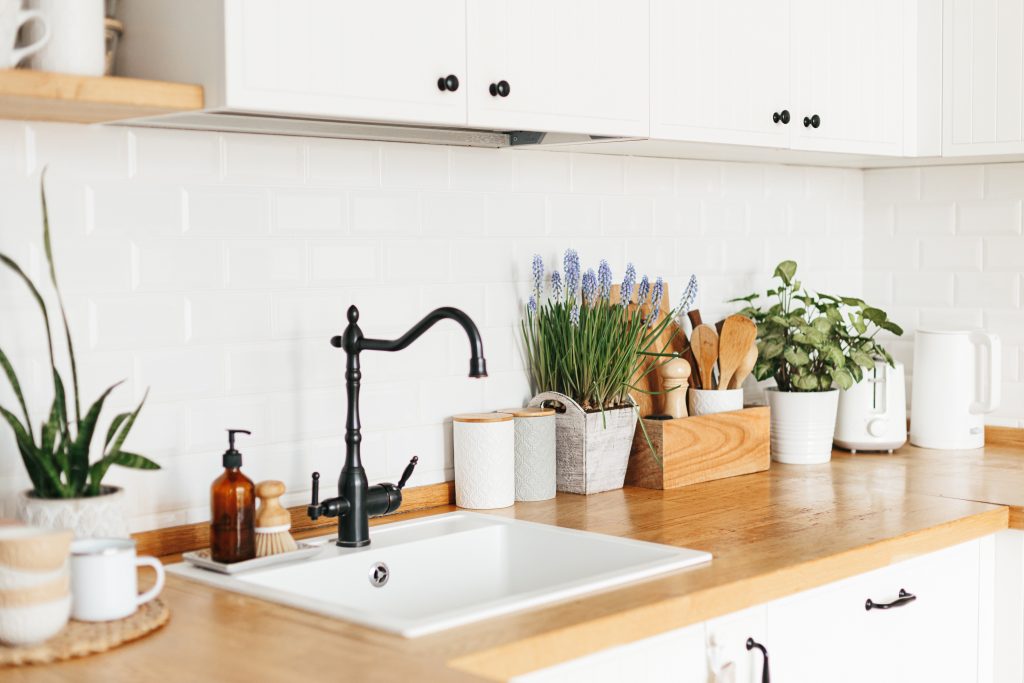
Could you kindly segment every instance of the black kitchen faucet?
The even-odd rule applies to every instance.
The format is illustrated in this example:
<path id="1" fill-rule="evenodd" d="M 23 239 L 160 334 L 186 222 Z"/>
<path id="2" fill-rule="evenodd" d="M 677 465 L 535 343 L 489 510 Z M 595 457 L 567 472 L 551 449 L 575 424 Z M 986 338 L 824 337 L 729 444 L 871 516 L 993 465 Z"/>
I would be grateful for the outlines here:
<path id="1" fill-rule="evenodd" d="M 476 325 L 463 311 L 452 307 L 443 307 L 435 309 L 399 338 L 392 340 L 365 338 L 358 324 L 359 314 L 357 307 L 353 305 L 347 311 L 348 324 L 342 335 L 333 337 L 330 343 L 337 348 L 343 348 L 347 353 L 346 374 L 347 407 L 346 430 L 346 460 L 339 477 L 337 497 L 318 502 L 319 472 L 313 472 L 312 500 L 306 511 L 312 521 L 322 516 L 339 517 L 337 545 L 344 547 L 361 547 L 369 544 L 368 518 L 395 512 L 402 503 L 402 490 L 418 461 L 418 457 L 413 457 L 397 484 L 383 483 L 370 487 L 360 458 L 361 426 L 359 412 L 359 393 L 361 377 L 359 355 L 362 350 L 399 351 L 407 347 L 441 319 L 451 319 L 460 324 L 469 338 L 471 355 L 469 377 L 482 378 L 487 376 L 482 340 Z"/>

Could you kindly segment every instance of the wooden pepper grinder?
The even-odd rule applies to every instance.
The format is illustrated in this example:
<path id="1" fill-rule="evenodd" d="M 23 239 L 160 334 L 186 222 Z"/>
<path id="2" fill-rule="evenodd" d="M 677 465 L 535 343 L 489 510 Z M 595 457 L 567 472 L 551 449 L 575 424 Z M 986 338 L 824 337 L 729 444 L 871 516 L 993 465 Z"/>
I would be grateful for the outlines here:
<path id="1" fill-rule="evenodd" d="M 661 412 L 673 418 L 680 418 L 689 416 L 686 405 L 686 393 L 691 370 L 689 362 L 684 358 L 676 357 L 658 366 L 658 371 L 661 381 L 662 389 L 666 392 L 662 396 L 663 405 Z"/>

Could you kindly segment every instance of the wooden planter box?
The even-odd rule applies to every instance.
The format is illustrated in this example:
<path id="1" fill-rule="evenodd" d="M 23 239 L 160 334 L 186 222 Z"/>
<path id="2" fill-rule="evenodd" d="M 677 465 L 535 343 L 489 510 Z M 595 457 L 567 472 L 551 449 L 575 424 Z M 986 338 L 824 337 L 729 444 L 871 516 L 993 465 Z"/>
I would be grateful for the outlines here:
<path id="1" fill-rule="evenodd" d="M 740 411 L 704 416 L 664 420 L 643 419 L 649 438 L 662 462 L 662 466 L 653 458 L 647 441 L 639 425 L 636 429 L 626 476 L 626 484 L 657 489 L 672 489 L 702 482 L 766 470 L 770 467 L 769 407 L 752 407 Z"/>

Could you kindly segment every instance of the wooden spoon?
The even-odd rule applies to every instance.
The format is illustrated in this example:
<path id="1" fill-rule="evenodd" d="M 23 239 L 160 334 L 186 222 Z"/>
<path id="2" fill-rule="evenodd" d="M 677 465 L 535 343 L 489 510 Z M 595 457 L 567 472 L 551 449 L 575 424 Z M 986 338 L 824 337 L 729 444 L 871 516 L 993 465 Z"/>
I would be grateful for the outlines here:
<path id="1" fill-rule="evenodd" d="M 732 315 L 725 319 L 722 329 L 719 345 L 719 389 L 724 390 L 728 388 L 739 366 L 745 359 L 751 346 L 756 340 L 757 328 L 755 323 L 750 319 L 741 315 Z"/>
<path id="2" fill-rule="evenodd" d="M 699 370 L 700 384 L 702 389 L 714 389 L 712 379 L 714 367 L 719 355 L 719 341 L 718 334 L 712 326 L 700 323 L 692 332 L 690 341 L 693 354 Z"/>
<path id="3" fill-rule="evenodd" d="M 756 363 L 758 356 L 758 350 L 756 344 L 752 344 L 743 361 L 739 366 L 728 386 L 729 389 L 736 389 L 741 387 L 746 378 L 752 371 Z"/>

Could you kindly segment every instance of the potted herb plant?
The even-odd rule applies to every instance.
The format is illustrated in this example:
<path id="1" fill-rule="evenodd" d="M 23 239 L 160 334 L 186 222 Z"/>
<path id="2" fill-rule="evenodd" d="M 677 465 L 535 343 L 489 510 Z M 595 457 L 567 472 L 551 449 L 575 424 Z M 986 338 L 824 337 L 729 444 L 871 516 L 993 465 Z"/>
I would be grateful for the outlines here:
<path id="1" fill-rule="evenodd" d="M 649 371 L 646 355 L 676 312 L 658 317 L 664 289 L 660 277 L 652 287 L 645 276 L 637 286 L 635 269 L 629 265 L 620 289 L 619 302 L 612 302 L 612 271 L 603 259 L 596 274 L 592 269 L 581 275 L 579 255 L 570 248 L 563 259 L 564 277 L 558 272 L 551 273 L 549 296 L 541 302 L 544 282 L 543 260 L 535 255 L 533 262 L 533 290 L 522 323 L 522 334 L 534 396 L 530 405 L 554 405 L 559 411 L 556 417 L 557 490 L 586 494 L 622 488 L 638 414 L 629 394 L 635 377 Z M 634 287 L 637 291 L 636 305 L 632 305 Z"/>
<path id="2" fill-rule="evenodd" d="M 760 295 L 754 294 L 735 300 L 748 304 L 741 312 L 758 324 L 757 343 L 759 354 L 753 373 L 758 380 L 774 378 L 776 386 L 765 391 L 771 411 L 770 435 L 772 458 L 782 463 L 811 464 L 827 462 L 830 458 L 838 401 L 838 390 L 848 388 L 863 379 L 865 371 L 874 368 L 877 359 L 893 365 L 892 356 L 874 339 L 881 329 L 902 336 L 903 330 L 882 311 L 857 298 L 807 292 L 796 279 L 797 263 L 785 260 L 776 267 L 774 274 L 781 284 L 765 293 L 775 301 L 766 308 L 755 305 Z"/>
<path id="3" fill-rule="evenodd" d="M 160 469 L 152 460 L 124 449 L 124 443 L 136 420 L 146 397 L 134 411 L 118 414 L 112 420 L 106 432 L 100 457 L 92 461 L 91 454 L 97 425 L 105 400 L 120 382 L 106 389 L 84 413 L 79 398 L 77 365 L 63 301 L 57 281 L 51 245 L 46 197 L 41 181 L 43 240 L 50 278 L 58 304 L 70 369 L 71 395 L 66 392 L 64 379 L 58 369 L 49 311 L 39 290 L 18 264 L 7 255 L 0 253 L 0 262 L 24 282 L 42 315 L 47 341 L 54 395 L 48 417 L 35 429 L 16 373 L 7 355 L 0 348 L 0 364 L 18 403 L 16 412 L 0 405 L 0 413 L 13 432 L 17 446 L 32 484 L 32 489 L 21 493 L 18 502 L 18 516 L 30 525 L 71 529 L 77 537 L 127 537 L 127 528 L 123 506 L 124 493 L 120 488 L 103 485 L 103 478 L 111 465 L 143 469 Z"/>

